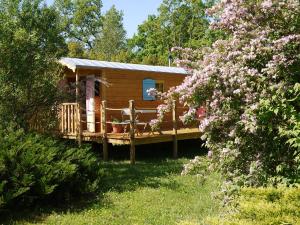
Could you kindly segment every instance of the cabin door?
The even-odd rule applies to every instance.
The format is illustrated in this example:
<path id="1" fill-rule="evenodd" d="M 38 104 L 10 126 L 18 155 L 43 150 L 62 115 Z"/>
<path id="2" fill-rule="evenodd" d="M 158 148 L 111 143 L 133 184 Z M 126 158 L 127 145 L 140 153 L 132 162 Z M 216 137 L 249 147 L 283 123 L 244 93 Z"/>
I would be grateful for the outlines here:
<path id="1" fill-rule="evenodd" d="M 87 131 L 91 132 L 95 132 L 96 131 L 95 128 L 95 110 L 96 112 L 95 105 L 95 75 L 90 75 L 86 77 L 86 115 L 87 127 Z"/>

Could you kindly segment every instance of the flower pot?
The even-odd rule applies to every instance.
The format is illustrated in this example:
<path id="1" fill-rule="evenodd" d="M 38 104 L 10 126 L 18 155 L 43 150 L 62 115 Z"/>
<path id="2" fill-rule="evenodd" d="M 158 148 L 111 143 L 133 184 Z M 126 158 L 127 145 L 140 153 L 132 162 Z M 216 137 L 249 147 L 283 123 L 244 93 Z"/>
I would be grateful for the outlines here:
<path id="1" fill-rule="evenodd" d="M 205 118 L 206 116 L 206 108 L 203 106 L 199 107 L 196 111 L 196 114 L 199 120 L 201 120 Z"/>
<path id="2" fill-rule="evenodd" d="M 117 124 L 112 124 L 112 133 L 122 133 L 123 131 L 123 127 L 121 125 Z"/>

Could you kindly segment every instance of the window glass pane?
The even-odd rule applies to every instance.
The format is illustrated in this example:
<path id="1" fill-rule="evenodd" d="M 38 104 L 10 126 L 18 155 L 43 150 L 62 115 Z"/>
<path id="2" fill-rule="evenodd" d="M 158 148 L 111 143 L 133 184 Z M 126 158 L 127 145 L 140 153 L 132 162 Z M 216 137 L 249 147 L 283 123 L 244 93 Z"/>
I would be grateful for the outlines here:
<path id="1" fill-rule="evenodd" d="M 100 96 L 100 82 L 96 80 L 95 83 L 95 96 Z"/>
<path id="2" fill-rule="evenodd" d="M 156 81 L 155 87 L 157 91 L 162 92 L 164 92 L 164 83 L 161 81 Z"/>
<path id="3" fill-rule="evenodd" d="M 151 79 L 144 79 L 143 82 L 143 100 L 149 100 L 147 101 L 154 100 L 156 99 L 152 96 L 149 96 L 147 92 L 147 90 L 149 90 L 151 88 L 155 88 L 155 80 Z"/>

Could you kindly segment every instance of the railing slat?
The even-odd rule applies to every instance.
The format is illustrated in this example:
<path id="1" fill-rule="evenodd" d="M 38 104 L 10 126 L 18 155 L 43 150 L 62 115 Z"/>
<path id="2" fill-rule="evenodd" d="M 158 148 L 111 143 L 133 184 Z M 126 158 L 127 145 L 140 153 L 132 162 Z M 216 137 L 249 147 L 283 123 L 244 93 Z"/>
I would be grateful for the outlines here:
<path id="1" fill-rule="evenodd" d="M 60 122 L 60 123 L 61 128 L 60 126 L 61 129 L 62 134 L 64 131 L 64 125 L 63 121 L 64 111 L 64 107 L 65 106 L 61 105 L 61 109 Z"/>
<path id="2" fill-rule="evenodd" d="M 64 132 L 67 132 L 67 107 L 65 104 L 64 109 Z"/>
<path id="3" fill-rule="evenodd" d="M 79 146 L 81 146 L 82 140 L 82 130 L 81 115 L 81 110 L 80 103 L 77 104 L 78 116 L 78 126 L 77 124 L 78 128 L 78 135 L 77 139 L 78 137 L 78 142 Z"/>
<path id="4" fill-rule="evenodd" d="M 77 135 L 81 132 L 80 129 L 80 108 L 79 104 L 75 103 L 71 103 L 67 104 L 68 103 L 64 103 L 62 104 L 61 105 L 60 125 L 60 131 L 65 134 L 72 135 Z"/>
<path id="5" fill-rule="evenodd" d="M 77 107 L 75 106 L 73 106 L 73 114 L 74 112 L 73 117 L 73 133 L 76 134 L 76 130 L 77 118 Z"/>
<path id="6" fill-rule="evenodd" d="M 74 105 L 71 105 L 71 133 L 74 134 Z"/>
<path id="7" fill-rule="evenodd" d="M 68 126 L 67 127 L 68 133 L 72 133 L 70 131 L 70 105 L 68 105 L 67 108 L 67 124 Z"/>

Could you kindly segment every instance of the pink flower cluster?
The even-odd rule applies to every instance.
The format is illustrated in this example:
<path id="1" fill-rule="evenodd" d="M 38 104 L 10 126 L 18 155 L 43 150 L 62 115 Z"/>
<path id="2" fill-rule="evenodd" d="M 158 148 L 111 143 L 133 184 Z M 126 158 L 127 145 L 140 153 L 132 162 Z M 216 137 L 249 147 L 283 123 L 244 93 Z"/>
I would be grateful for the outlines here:
<path id="1" fill-rule="evenodd" d="M 155 88 L 151 88 L 147 90 L 147 93 L 149 96 L 156 97 L 159 93 Z"/>

